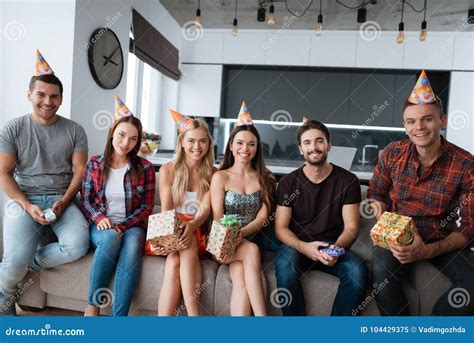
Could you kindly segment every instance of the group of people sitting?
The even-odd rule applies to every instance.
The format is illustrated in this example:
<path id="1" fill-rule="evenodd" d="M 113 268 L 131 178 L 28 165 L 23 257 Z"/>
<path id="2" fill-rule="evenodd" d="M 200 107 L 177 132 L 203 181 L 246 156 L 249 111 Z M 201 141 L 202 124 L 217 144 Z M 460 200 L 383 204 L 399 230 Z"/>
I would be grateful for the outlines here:
<path id="1" fill-rule="evenodd" d="M 188 316 L 199 315 L 199 288 L 202 280 L 201 259 L 210 258 L 221 264 L 228 264 L 233 287 L 230 302 L 230 315 L 267 315 L 267 289 L 261 262 L 261 250 L 273 251 L 278 290 L 291 293 L 292 301 L 281 308 L 284 315 L 306 315 L 301 278 L 307 270 L 318 270 L 334 275 L 340 280 L 331 315 L 350 315 L 363 301 L 369 276 L 365 262 L 350 249 L 359 232 L 361 192 L 358 178 L 352 173 L 327 161 L 331 145 L 330 132 L 324 124 L 315 120 L 305 120 L 296 132 L 299 152 L 305 159 L 304 165 L 280 179 L 277 187 L 275 178 L 265 165 L 260 136 L 244 101 L 237 124 L 231 133 L 219 169 L 214 168 L 214 147 L 206 122 L 171 111 L 179 129 L 174 160 L 160 166 L 158 183 L 162 211 L 175 210 L 182 220 L 183 231 L 180 237 L 180 249 L 167 255 L 164 248 L 146 243 L 147 220 L 153 211 L 156 184 L 154 166 L 146 159 L 138 156 L 143 129 L 140 120 L 116 97 L 116 118 L 109 131 L 103 154 L 88 159 L 87 136 L 82 126 L 57 114 L 63 98 L 62 83 L 38 51 L 35 75 L 31 79 L 27 96 L 33 107 L 32 113 L 8 121 L 0 130 L 0 186 L 9 199 L 5 207 L 3 226 L 4 253 L 0 268 L 0 315 L 14 315 L 17 285 L 28 272 L 72 262 L 84 256 L 91 247 L 95 249 L 90 272 L 90 284 L 86 317 L 99 315 L 102 303 L 96 292 L 108 286 L 115 269 L 113 315 L 127 316 L 139 278 L 144 254 L 164 256 L 166 260 L 164 278 L 158 299 L 158 315 L 173 315 L 183 296 Z M 433 315 L 473 315 L 473 300 L 462 307 L 453 307 L 448 298 L 449 291 L 460 286 L 474 296 L 474 253 L 470 248 L 474 234 L 473 221 L 473 155 L 449 142 L 439 132 L 447 125 L 441 101 L 432 90 L 423 71 L 404 107 L 403 120 L 408 139 L 388 144 L 380 157 L 370 184 L 368 197 L 377 219 L 386 210 L 413 217 L 413 243 L 407 246 L 374 247 L 372 265 L 374 286 L 385 281 L 386 286 L 375 296 L 381 315 L 408 315 L 408 301 L 401 286 L 404 270 L 418 260 L 428 260 L 451 280 L 452 286 L 437 301 L 433 309 Z M 233 255 L 213 256 L 205 251 L 209 219 L 219 220 L 226 213 L 239 217 L 241 227 L 236 251 Z M 48 225 L 58 240 L 38 248 L 38 243 Z M 344 248 L 345 253 L 339 256 L 329 253 L 328 249 Z M 80 190 L 80 201 L 76 204 L 76 195 Z"/>

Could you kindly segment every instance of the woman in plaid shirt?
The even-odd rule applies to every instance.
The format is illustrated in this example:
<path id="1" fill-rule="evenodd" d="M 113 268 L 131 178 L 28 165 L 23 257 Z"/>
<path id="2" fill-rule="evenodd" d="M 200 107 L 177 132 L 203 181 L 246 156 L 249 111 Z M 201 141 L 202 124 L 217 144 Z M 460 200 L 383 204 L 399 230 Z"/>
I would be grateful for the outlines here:
<path id="1" fill-rule="evenodd" d="M 90 223 L 90 232 L 92 244 L 95 250 L 91 267 L 89 296 L 85 316 L 98 316 L 101 308 L 112 304 L 112 316 L 127 316 L 141 269 L 141 259 L 145 241 L 147 220 L 153 209 L 154 204 L 155 178 L 154 168 L 149 161 L 137 156 L 142 136 L 142 126 L 140 120 L 132 116 L 126 116 L 115 121 L 109 132 L 104 154 L 92 157 L 84 170 L 81 197 L 81 203 L 84 214 Z M 116 265 L 113 295 L 108 286 Z"/>

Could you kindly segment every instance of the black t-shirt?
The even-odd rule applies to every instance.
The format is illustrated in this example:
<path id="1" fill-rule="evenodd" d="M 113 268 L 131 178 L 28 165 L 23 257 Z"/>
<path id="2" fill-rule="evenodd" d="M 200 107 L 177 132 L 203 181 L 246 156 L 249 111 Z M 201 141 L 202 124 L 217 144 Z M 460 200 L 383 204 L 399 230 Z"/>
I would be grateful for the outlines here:
<path id="1" fill-rule="evenodd" d="M 278 184 L 277 193 L 277 203 L 278 205 L 292 208 L 292 216 L 289 227 L 296 235 L 300 240 L 308 242 L 315 241 L 336 241 L 344 228 L 344 224 L 342 214 L 342 207 L 346 204 L 361 203 L 361 194 L 359 181 L 356 175 L 340 167 L 333 165 L 333 169 L 329 176 L 319 184 L 312 183 L 305 175 L 302 167 L 283 177 Z"/>

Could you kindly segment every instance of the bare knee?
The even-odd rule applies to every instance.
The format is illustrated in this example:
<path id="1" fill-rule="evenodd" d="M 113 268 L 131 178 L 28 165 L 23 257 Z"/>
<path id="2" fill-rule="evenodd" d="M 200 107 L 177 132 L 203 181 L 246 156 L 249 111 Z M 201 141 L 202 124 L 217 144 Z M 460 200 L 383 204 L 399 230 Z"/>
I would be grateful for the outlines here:
<path id="1" fill-rule="evenodd" d="M 198 258 L 198 248 L 197 241 L 196 237 L 193 237 L 190 244 L 187 248 L 179 250 L 179 255 L 185 258 L 194 257 Z"/>
<path id="2" fill-rule="evenodd" d="M 245 286 L 244 269 L 243 264 L 239 261 L 234 261 L 236 262 L 232 262 L 229 266 L 229 271 L 233 286 L 234 287 L 244 288 Z"/>
<path id="3" fill-rule="evenodd" d="M 244 260 L 248 261 L 249 262 L 256 262 L 260 263 L 260 259 L 261 257 L 259 248 L 255 243 L 251 242 L 246 242 L 244 247 L 245 251 L 244 256 Z"/>
<path id="4" fill-rule="evenodd" d="M 179 282 L 179 280 L 180 258 L 178 253 L 171 253 L 171 254 L 167 256 L 165 266 L 165 274 L 170 277 L 171 277 Z"/>

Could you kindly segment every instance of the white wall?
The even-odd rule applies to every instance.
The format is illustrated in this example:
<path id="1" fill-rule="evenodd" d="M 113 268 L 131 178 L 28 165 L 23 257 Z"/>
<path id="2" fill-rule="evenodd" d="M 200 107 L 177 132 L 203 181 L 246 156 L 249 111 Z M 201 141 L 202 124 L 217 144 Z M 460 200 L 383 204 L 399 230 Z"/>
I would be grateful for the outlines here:
<path id="1" fill-rule="evenodd" d="M 3 73 L 1 95 L 1 122 L 20 116 L 27 113 L 31 112 L 31 106 L 26 97 L 29 80 L 33 74 L 36 56 L 36 49 L 38 48 L 62 82 L 64 87 L 64 101 L 59 113 L 63 116 L 69 118 L 71 110 L 71 87 L 73 54 L 72 53 L 74 29 L 74 16 L 75 0 L 53 0 L 49 1 L 39 0 L 2 0 L 0 9 L 2 19 L 1 32 L 2 39 L 1 48 L 0 69 Z"/>
<path id="2" fill-rule="evenodd" d="M 180 112 L 194 116 L 219 117 L 220 113 L 223 65 L 206 65 L 182 64 L 181 69 L 183 75 L 179 82 L 180 84 L 179 90 L 180 92 L 179 104 L 178 104 Z"/>
<path id="3" fill-rule="evenodd" d="M 289 66 L 296 65 L 330 67 L 352 67 L 408 69 L 474 70 L 473 48 L 474 44 L 474 32 L 464 32 L 461 26 L 458 32 L 429 32 L 426 42 L 419 42 L 418 32 L 406 32 L 405 42 L 399 46 L 395 41 L 398 32 L 387 31 L 370 34 L 357 31 L 325 31 L 322 36 L 316 36 L 313 30 L 240 30 L 237 37 L 230 36 L 230 30 L 214 29 L 203 29 L 199 39 L 183 39 L 182 62 L 206 64 L 211 63 L 255 65 L 282 65 Z"/>
<path id="4" fill-rule="evenodd" d="M 4 59 L 3 55 L 4 55 L 6 49 L 2 48 L 4 47 L 4 43 L 5 35 L 1 33 L 0 38 L 0 94 L 3 94 L 4 84 Z M 1 28 L 3 33 L 4 23 L 5 7 L 5 3 L 1 1 L 0 2 L 0 27 Z M 0 97 L 0 109 L 3 109 L 3 97 L 4 96 Z M 0 112 L 0 122 L 3 122 L 3 118 L 4 114 L 3 110 L 1 111 Z"/>
<path id="5" fill-rule="evenodd" d="M 451 76 L 450 97 L 448 112 L 448 116 L 447 139 L 453 143 L 473 153 L 474 153 L 474 72 L 452 72 Z"/>
<path id="6" fill-rule="evenodd" d="M 74 55 L 72 89 L 72 119 L 81 124 L 87 132 L 89 143 L 89 155 L 94 155 L 103 151 L 106 136 L 113 119 L 115 94 L 125 100 L 126 88 L 126 69 L 128 57 L 129 35 L 131 17 L 130 2 L 114 1 L 98 1 L 76 0 L 74 42 Z M 96 84 L 89 70 L 87 55 L 87 43 L 91 35 L 97 28 L 106 26 L 108 22 L 110 29 L 115 32 L 122 46 L 125 67 L 124 76 L 116 89 L 110 90 L 103 89 Z"/>

